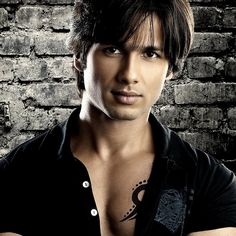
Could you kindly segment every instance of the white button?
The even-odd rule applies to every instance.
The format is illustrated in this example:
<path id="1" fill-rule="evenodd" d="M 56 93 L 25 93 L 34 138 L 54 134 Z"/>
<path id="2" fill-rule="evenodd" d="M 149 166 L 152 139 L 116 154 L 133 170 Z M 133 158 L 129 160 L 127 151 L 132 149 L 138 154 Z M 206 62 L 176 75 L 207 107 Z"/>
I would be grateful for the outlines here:
<path id="1" fill-rule="evenodd" d="M 92 217 L 93 216 L 97 216 L 98 213 L 96 209 L 92 209 L 91 212 Z"/>
<path id="2" fill-rule="evenodd" d="M 84 181 L 82 184 L 82 185 L 84 188 L 88 188 L 90 185 L 88 181 Z"/>

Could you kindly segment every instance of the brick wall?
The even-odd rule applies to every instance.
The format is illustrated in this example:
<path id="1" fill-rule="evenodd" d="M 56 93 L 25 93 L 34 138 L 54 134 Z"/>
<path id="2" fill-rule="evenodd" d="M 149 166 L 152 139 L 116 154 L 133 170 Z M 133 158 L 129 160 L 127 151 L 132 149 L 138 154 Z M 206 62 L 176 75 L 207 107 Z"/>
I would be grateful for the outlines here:
<path id="1" fill-rule="evenodd" d="M 72 62 L 72 56 L 65 46 L 65 42 L 69 28 L 69 20 L 73 5 L 73 0 L 0 0 L 0 135 L 0 157 L 17 145 L 59 122 L 65 119 L 75 107 L 79 105 L 80 101 L 78 97 L 75 82 L 75 77 L 71 68 Z M 153 112 L 157 115 L 162 122 L 179 133 L 183 138 L 198 147 L 211 153 L 224 160 L 227 165 L 236 171 L 236 80 L 235 32 L 236 24 L 236 5 L 234 0 L 190 0 L 195 19 L 195 37 L 191 52 L 181 73 L 172 80 L 167 82 L 161 98 L 153 108 Z"/>

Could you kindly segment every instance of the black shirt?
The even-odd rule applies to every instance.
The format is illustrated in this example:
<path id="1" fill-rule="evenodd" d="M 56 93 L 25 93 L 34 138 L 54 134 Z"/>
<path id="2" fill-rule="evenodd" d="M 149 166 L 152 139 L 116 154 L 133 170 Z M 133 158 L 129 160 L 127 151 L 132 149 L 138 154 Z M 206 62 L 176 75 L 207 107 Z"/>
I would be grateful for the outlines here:
<path id="1" fill-rule="evenodd" d="M 84 165 L 72 155 L 70 148 L 70 135 L 79 117 L 79 109 L 76 109 L 66 121 L 55 126 L 51 129 L 19 146 L 0 160 L 0 232 L 14 232 L 27 236 L 48 235 L 52 236 L 67 235 L 100 236 L 99 215 L 92 192 L 88 172 Z M 181 236 L 186 235 L 190 232 L 214 229 L 224 227 L 236 227 L 236 184 L 235 175 L 219 161 L 199 150 L 193 148 L 177 136 L 174 132 L 160 124 L 151 113 L 149 120 L 152 127 L 156 151 L 156 155 L 146 190 L 136 218 L 135 236 L 150 236 L 158 235 L 165 236 L 172 235 Z"/>

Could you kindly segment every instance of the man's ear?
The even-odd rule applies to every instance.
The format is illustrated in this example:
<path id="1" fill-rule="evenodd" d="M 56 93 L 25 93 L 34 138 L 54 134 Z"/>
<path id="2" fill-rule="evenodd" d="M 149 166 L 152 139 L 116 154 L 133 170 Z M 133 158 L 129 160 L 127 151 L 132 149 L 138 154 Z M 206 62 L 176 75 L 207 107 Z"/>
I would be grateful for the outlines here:
<path id="1" fill-rule="evenodd" d="M 82 70 L 81 61 L 79 57 L 75 55 L 73 57 L 74 64 L 73 62 L 74 66 L 74 68 L 79 72 Z"/>

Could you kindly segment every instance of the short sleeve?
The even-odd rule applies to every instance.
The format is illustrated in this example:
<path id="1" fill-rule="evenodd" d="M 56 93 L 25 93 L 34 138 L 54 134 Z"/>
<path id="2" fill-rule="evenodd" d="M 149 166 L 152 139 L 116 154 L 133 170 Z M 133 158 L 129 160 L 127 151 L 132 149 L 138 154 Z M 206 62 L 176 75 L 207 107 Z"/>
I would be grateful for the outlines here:
<path id="1" fill-rule="evenodd" d="M 236 178 L 234 173 L 230 170 L 222 163 L 214 158 L 203 153 L 199 156 L 195 192 L 190 216 L 188 219 L 187 229 L 188 233 L 193 232 L 228 227 L 236 227 Z"/>

